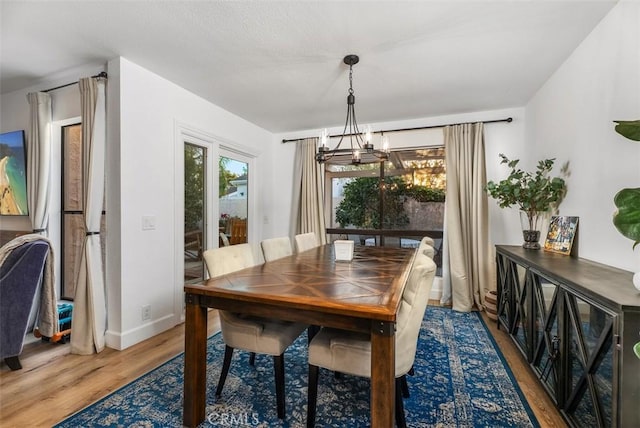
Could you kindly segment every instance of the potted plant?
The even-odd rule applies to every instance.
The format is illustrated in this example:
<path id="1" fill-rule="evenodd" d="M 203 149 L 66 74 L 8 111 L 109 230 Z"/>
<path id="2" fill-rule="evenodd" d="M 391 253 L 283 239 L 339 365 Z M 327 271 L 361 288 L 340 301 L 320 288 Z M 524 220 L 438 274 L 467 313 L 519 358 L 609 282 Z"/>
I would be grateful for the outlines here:
<path id="1" fill-rule="evenodd" d="M 633 250 L 640 242 L 640 188 L 623 188 L 615 195 L 614 200 L 617 210 L 614 214 L 613 218 L 613 222 L 617 230 L 624 236 L 634 241 Z M 640 120 L 634 121 L 615 121 L 616 125 L 615 130 L 621 135 L 633 141 L 640 142 Z"/>
<path id="2" fill-rule="evenodd" d="M 615 195 L 614 200 L 617 210 L 613 216 L 613 223 L 617 230 L 624 236 L 634 241 L 633 250 L 640 244 L 640 188 L 623 188 Z M 615 131 L 626 138 L 636 142 L 640 141 L 640 119 L 633 121 L 616 121 Z M 636 272 L 633 277 L 633 283 L 636 288 L 640 290 L 640 272 Z M 640 342 L 637 343 L 635 349 L 640 359 Z"/>
<path id="3" fill-rule="evenodd" d="M 519 159 L 509 160 L 504 154 L 500 154 L 501 164 L 506 164 L 511 170 L 507 178 L 498 182 L 489 181 L 486 186 L 486 190 L 491 197 L 497 200 L 500 207 L 504 208 L 516 205 L 520 208 L 524 242 L 523 247 L 529 249 L 539 249 L 540 223 L 542 218 L 552 207 L 556 208 L 564 196 L 566 189 L 565 180 L 559 177 L 550 177 L 550 173 L 553 168 L 555 159 L 547 159 L 539 161 L 535 172 L 526 172 L 518 168 Z M 565 164 L 563 171 L 567 170 Z"/>

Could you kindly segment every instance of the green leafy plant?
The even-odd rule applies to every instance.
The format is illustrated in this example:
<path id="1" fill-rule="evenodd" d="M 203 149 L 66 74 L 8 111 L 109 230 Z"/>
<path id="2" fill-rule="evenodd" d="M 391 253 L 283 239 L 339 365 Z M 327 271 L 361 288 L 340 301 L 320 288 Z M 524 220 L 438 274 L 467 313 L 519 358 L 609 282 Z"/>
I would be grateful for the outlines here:
<path id="1" fill-rule="evenodd" d="M 622 235 L 634 241 L 633 250 L 640 242 L 640 188 L 624 188 L 617 193 L 614 198 L 614 202 L 618 210 L 614 213 L 613 220 L 614 225 Z M 634 121 L 614 121 L 616 124 L 615 131 L 621 135 L 633 141 L 640 142 L 640 120 Z M 637 358 L 640 359 L 640 342 L 638 342 L 632 347 Z"/>
<path id="2" fill-rule="evenodd" d="M 362 228 L 373 229 L 381 228 L 379 215 L 380 207 L 380 183 L 378 177 L 359 177 L 346 184 L 344 188 L 344 196 L 336 210 L 336 220 L 342 228 L 351 225 Z M 384 182 L 385 188 L 384 208 L 385 216 L 383 224 L 383 228 L 398 228 L 409 223 L 409 216 L 405 213 L 403 204 L 408 187 L 400 177 L 386 177 Z"/>
<path id="3" fill-rule="evenodd" d="M 504 154 L 500 154 L 501 164 L 506 164 L 511 170 L 507 178 L 498 182 L 489 181 L 485 189 L 491 197 L 497 200 L 500 207 L 504 208 L 517 205 L 521 211 L 525 212 L 529 220 L 530 230 L 534 229 L 534 220 L 539 213 L 546 212 L 555 207 L 560 203 L 566 192 L 566 185 L 564 179 L 557 177 L 549 177 L 556 159 L 547 159 L 539 161 L 535 172 L 526 172 L 518 168 L 519 159 L 509 160 Z M 565 165 L 562 171 L 567 171 Z"/>
<path id="4" fill-rule="evenodd" d="M 640 188 L 623 188 L 615 195 L 614 200 L 617 210 L 613 216 L 613 223 L 617 230 L 624 236 L 634 241 L 633 250 L 640 242 Z M 613 121 L 618 124 L 615 127 L 615 131 L 621 135 L 633 141 L 640 142 L 640 120 L 634 121 Z"/>
<path id="5" fill-rule="evenodd" d="M 640 120 L 633 121 L 613 121 L 617 124 L 615 127 L 615 131 L 621 135 L 625 137 L 634 141 L 640 141 Z"/>
<path id="6" fill-rule="evenodd" d="M 197 230 L 202 227 L 203 217 L 203 206 L 204 178 L 203 174 L 204 170 L 204 161 L 203 152 L 194 146 L 187 144 L 185 147 L 185 155 L 184 159 L 185 169 L 185 178 L 184 213 L 185 231 Z"/>
<path id="7" fill-rule="evenodd" d="M 419 185 L 415 185 L 407 190 L 407 196 L 412 198 L 419 202 L 445 202 L 445 190 L 443 189 L 433 188 Z"/>

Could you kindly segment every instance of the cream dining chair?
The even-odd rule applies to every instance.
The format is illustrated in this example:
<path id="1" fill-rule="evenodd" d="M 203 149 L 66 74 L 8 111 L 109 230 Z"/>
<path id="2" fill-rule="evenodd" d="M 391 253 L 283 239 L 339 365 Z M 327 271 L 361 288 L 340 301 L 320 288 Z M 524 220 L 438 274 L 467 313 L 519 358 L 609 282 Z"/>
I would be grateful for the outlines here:
<path id="1" fill-rule="evenodd" d="M 421 253 L 417 253 L 404 289 L 396 321 L 395 348 L 395 370 L 396 384 L 395 393 L 396 423 L 398 427 L 406 427 L 402 398 L 405 375 L 411 372 L 415 358 L 419 333 L 436 271 L 436 266 L 431 258 Z M 369 335 L 330 328 L 322 328 L 309 345 L 309 377 L 307 419 L 307 427 L 313 427 L 315 423 L 319 368 L 321 367 L 337 372 L 371 378 L 371 343 Z"/>
<path id="2" fill-rule="evenodd" d="M 264 239 L 261 243 L 261 247 L 262 251 L 265 261 L 270 261 L 285 257 L 293 254 L 291 243 L 289 237 L 281 237 L 277 238 Z"/>
<path id="3" fill-rule="evenodd" d="M 435 254 L 435 246 L 434 241 L 431 237 L 426 236 L 424 237 L 423 237 L 419 245 L 418 249 L 418 253 L 421 253 L 433 259 Z"/>
<path id="4" fill-rule="evenodd" d="M 318 238 L 314 232 L 306 233 L 295 235 L 294 239 L 297 253 L 303 252 L 319 246 Z"/>
<path id="5" fill-rule="evenodd" d="M 227 311 L 219 311 L 222 335 L 225 343 L 225 352 L 223 364 L 216 392 L 216 398 L 220 398 L 229 369 L 234 349 L 240 349 L 254 353 L 273 355 L 276 389 L 277 413 L 279 419 L 284 419 L 285 415 L 284 382 L 284 352 L 306 327 L 306 325 L 284 321 L 240 314 Z M 220 276 L 255 265 L 251 244 L 244 243 L 205 251 L 203 255 L 210 277 Z"/>

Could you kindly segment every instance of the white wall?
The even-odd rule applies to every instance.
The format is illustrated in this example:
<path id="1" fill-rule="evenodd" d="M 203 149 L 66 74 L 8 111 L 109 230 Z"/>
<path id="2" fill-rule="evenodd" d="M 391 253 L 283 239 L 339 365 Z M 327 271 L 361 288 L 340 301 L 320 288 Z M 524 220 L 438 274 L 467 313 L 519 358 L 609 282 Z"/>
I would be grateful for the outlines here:
<path id="1" fill-rule="evenodd" d="M 560 214 L 579 216 L 579 256 L 631 271 L 640 271 L 640 249 L 632 250 L 632 242 L 617 232 L 611 221 L 614 210 L 613 197 L 623 187 L 640 187 L 640 145 L 615 133 L 613 120 L 640 120 L 640 3 L 623 1 L 610 12 L 537 93 L 526 107 L 526 135 L 527 159 L 534 161 L 549 157 L 556 157 L 558 162 L 569 161 L 571 174 L 568 180 L 568 194 L 560 208 Z"/>
<path id="2" fill-rule="evenodd" d="M 119 106 L 120 112 L 109 110 L 110 118 L 119 121 L 110 125 L 107 190 L 109 235 L 115 234 L 120 240 L 108 243 L 108 253 L 119 260 L 108 260 L 107 280 L 109 300 L 109 327 L 107 342 L 109 346 L 121 349 L 153 335 L 179 322 L 183 296 L 182 289 L 183 285 L 175 248 L 183 246 L 179 225 L 182 220 L 182 189 L 178 184 L 183 178 L 179 156 L 183 149 L 183 142 L 179 138 L 179 129 L 190 129 L 202 137 L 227 146 L 240 148 L 256 157 L 256 166 L 253 171 L 257 194 L 262 196 L 269 181 L 267 169 L 260 166 L 269 161 L 264 149 L 272 144 L 272 134 L 214 105 L 155 74 L 123 58 L 109 62 L 109 98 L 120 97 L 112 106 Z M 250 224 L 251 242 L 259 242 L 262 236 L 262 215 L 270 216 L 260 197 L 255 208 L 261 220 Z M 155 216 L 156 230 L 142 230 L 142 216 Z M 141 309 L 142 305 L 151 305 L 152 323 L 141 322 Z M 120 205 L 114 209 L 108 203 L 114 200 Z M 212 160 L 218 159 L 214 152 Z"/>

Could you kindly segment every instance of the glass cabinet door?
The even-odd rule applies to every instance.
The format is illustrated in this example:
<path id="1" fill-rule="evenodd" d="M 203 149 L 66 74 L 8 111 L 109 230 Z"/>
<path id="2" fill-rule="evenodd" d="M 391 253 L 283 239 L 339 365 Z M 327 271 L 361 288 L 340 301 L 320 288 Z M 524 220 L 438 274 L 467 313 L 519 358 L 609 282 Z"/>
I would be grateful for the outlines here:
<path id="1" fill-rule="evenodd" d="M 504 256 L 497 255 L 497 264 L 499 281 L 502 286 L 498 289 L 499 293 L 498 300 L 498 321 L 514 339 L 521 352 L 529 359 L 530 340 L 529 311 L 529 305 L 527 297 L 526 280 L 527 272 L 525 268 Z"/>
<path id="2" fill-rule="evenodd" d="M 498 281 L 498 305 L 497 309 L 498 323 L 498 327 L 503 326 L 509 333 L 511 321 L 510 321 L 513 312 L 512 307 L 511 291 L 510 268 L 511 263 L 508 258 L 498 253 L 496 256 Z"/>
<path id="3" fill-rule="evenodd" d="M 516 343 L 529 361 L 530 359 L 530 340 L 531 336 L 530 325 L 530 309 L 527 284 L 528 279 L 527 270 L 523 267 L 514 263 L 510 268 L 512 273 L 514 300 L 515 303 L 514 308 L 512 328 L 511 333 L 514 338 Z"/>
<path id="4" fill-rule="evenodd" d="M 559 286 L 538 274 L 533 274 L 531 278 L 534 303 L 534 317 L 535 321 L 533 339 L 533 355 L 532 366 L 538 377 L 555 402 L 557 395 L 560 346 L 558 327 L 558 314 Z"/>
<path id="5" fill-rule="evenodd" d="M 591 303 L 574 295 L 566 294 L 566 315 L 568 339 L 567 348 L 568 353 L 566 383 L 565 387 L 567 400 L 563 407 L 566 413 L 576 426 L 601 427 L 609 427 L 613 425 L 612 404 L 614 371 L 613 328 L 616 321 L 616 316 Z"/>

